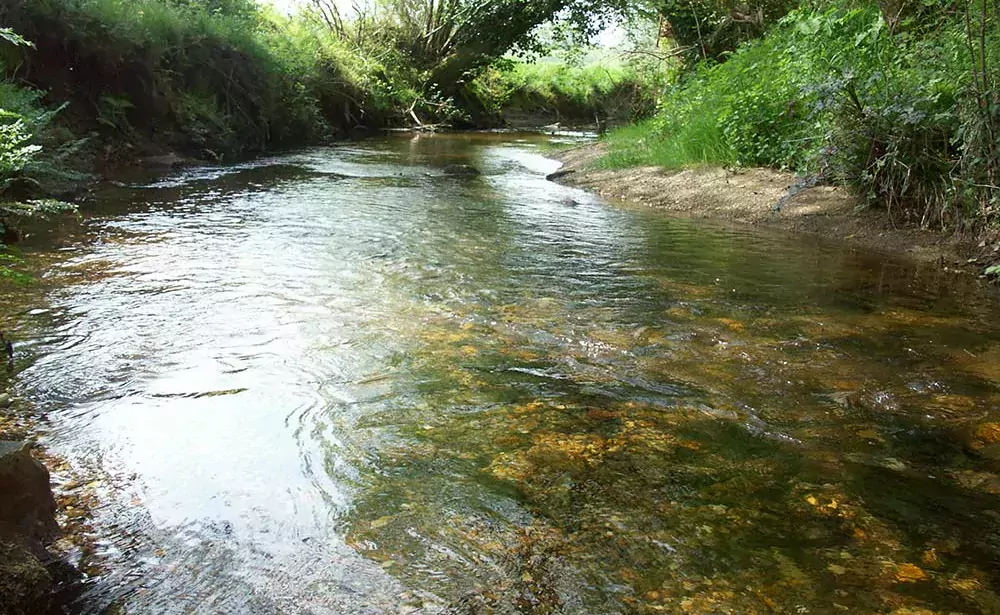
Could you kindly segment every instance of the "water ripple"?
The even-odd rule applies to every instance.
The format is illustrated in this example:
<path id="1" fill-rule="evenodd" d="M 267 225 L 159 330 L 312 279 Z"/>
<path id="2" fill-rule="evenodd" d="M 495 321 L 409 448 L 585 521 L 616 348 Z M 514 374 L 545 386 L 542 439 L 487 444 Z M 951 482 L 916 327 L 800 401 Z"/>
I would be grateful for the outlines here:
<path id="1" fill-rule="evenodd" d="M 26 364 L 19 383 L 48 420 L 47 444 L 93 475 L 103 503 L 94 520 L 108 573 L 91 584 L 74 608 L 89 614 L 121 602 L 129 613 L 241 613 L 628 612 L 643 600 L 651 612 L 666 607 L 660 595 L 716 596 L 705 587 L 775 587 L 774 604 L 787 605 L 779 581 L 752 571 L 799 570 L 799 603 L 822 609 L 843 597 L 819 555 L 804 556 L 794 544 L 816 545 L 815 554 L 853 549 L 834 527 L 806 517 L 805 498 L 830 487 L 842 504 L 862 478 L 846 469 L 845 459 L 872 459 L 870 442 L 892 443 L 874 468 L 899 468 L 928 411 L 954 422 L 978 395 L 983 416 L 1000 416 L 990 345 L 999 342 L 992 299 L 979 302 L 884 258 L 747 230 L 705 227 L 607 205 L 586 193 L 544 181 L 557 166 L 539 150 L 546 140 L 510 135 L 410 136 L 314 149 L 241 165 L 197 168 L 158 178 L 133 178 L 96 195 L 82 234 L 44 276 L 46 308 L 25 310 L 17 330 Z M 962 451 L 942 446 L 939 455 L 908 460 L 936 475 Z M 475 164 L 477 177 L 447 177 L 446 164 Z M 853 587 L 849 595 L 880 596 L 886 592 Z M 961 462 L 988 474 L 980 458 Z M 727 603 L 727 613 L 754 609 Z M 903 532 L 892 539 L 910 550 Z"/>

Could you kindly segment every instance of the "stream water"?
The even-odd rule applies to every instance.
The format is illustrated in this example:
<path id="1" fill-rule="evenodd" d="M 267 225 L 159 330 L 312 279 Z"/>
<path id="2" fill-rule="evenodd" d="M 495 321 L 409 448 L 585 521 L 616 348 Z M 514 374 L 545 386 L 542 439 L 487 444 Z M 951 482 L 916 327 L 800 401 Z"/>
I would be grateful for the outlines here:
<path id="1" fill-rule="evenodd" d="M 1000 614 L 1000 300 L 973 280 L 813 239 L 676 220 L 648 210 L 626 208 L 544 180 L 559 165 L 543 157 L 553 138 L 527 135 L 408 135 L 296 152 L 242 165 L 200 168 L 103 187 L 79 225 L 28 245 L 41 282 L 3 301 L 22 367 L 17 390 L 36 407 L 44 444 L 86 475 L 98 503 L 89 522 L 101 567 L 71 611 L 130 613 L 376 614 L 387 613 Z M 482 176 L 449 176 L 449 164 L 473 164 Z"/>

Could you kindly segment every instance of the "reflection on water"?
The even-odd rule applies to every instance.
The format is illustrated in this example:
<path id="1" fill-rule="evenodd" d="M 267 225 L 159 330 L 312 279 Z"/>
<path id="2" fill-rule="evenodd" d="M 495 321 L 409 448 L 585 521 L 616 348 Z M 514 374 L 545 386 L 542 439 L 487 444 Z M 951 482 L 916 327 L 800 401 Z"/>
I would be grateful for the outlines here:
<path id="1" fill-rule="evenodd" d="M 440 135 L 389 139 L 302 152 L 237 167 L 201 169 L 105 189 L 79 232 L 61 239 L 63 250 L 36 245 L 36 260 L 45 265 L 44 306 L 17 304 L 21 355 L 33 357 L 19 384 L 45 417 L 45 443 L 95 476 L 102 503 L 93 520 L 106 570 L 74 608 L 95 613 L 115 602 L 131 613 L 894 613 L 1000 613 L 1000 313 L 996 300 L 973 286 L 873 255 L 797 238 L 694 224 L 604 204 L 590 195 L 543 180 L 557 165 L 544 158 L 544 138 Z M 473 164 L 481 177 L 448 176 L 449 164 Z"/>

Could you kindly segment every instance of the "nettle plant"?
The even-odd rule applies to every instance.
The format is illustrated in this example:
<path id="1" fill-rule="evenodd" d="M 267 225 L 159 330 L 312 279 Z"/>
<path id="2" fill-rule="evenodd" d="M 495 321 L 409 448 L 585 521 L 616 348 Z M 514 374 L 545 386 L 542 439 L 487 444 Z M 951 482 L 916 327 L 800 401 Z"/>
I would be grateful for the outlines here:
<path id="1" fill-rule="evenodd" d="M 25 121 L 24 117 L 19 114 L 0 109 L 0 183 L 6 183 L 23 171 L 25 167 L 42 150 L 41 146 L 31 143 L 33 136 Z"/>
<path id="2" fill-rule="evenodd" d="M 27 124 L 25 117 L 18 113 L 0 108 L 0 182 L 6 183 L 13 177 L 22 172 L 24 168 L 40 151 L 41 147 L 31 143 L 33 134 Z M 9 28 L 0 28 L 0 41 L 19 47 L 33 47 L 34 45 Z M 0 106 L 5 102 L 0 99 Z"/>

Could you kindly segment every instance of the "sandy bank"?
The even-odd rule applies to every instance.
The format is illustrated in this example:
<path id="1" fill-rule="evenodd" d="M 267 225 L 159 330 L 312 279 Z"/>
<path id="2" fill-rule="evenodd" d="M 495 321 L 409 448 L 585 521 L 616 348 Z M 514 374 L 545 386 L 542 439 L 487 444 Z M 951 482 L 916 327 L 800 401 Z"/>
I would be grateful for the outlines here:
<path id="1" fill-rule="evenodd" d="M 601 169 L 593 165 L 604 152 L 604 144 L 593 143 L 562 151 L 554 155 L 565 165 L 552 178 L 562 183 L 590 189 L 609 199 L 659 208 L 679 216 L 718 220 L 817 235 L 840 240 L 862 247 L 905 254 L 917 260 L 936 263 L 942 267 L 980 275 L 986 266 L 1000 260 L 1000 237 L 967 236 L 919 228 L 895 222 L 883 211 L 861 208 L 858 200 L 843 188 L 830 186 L 797 187 L 798 179 L 793 173 L 766 169 L 731 170 L 711 167 L 670 172 L 654 166 L 623 169 Z"/>

